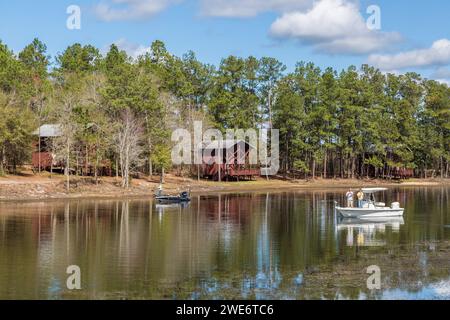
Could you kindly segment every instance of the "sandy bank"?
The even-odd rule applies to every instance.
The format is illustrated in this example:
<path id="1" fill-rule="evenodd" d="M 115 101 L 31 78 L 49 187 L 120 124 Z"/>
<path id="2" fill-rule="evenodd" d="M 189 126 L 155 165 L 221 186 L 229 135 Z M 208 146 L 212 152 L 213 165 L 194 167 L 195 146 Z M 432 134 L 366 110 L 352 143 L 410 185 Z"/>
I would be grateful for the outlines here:
<path id="1" fill-rule="evenodd" d="M 47 172 L 41 175 L 25 174 L 17 176 L 0 177 L 0 201 L 36 200 L 45 199 L 88 198 L 139 197 L 152 196 L 159 184 L 159 177 L 137 179 L 133 179 L 131 188 L 125 190 L 120 187 L 120 180 L 108 177 L 102 179 L 97 186 L 92 178 L 78 177 L 72 177 L 70 193 L 65 190 L 65 181 L 63 176 L 57 175 L 50 176 Z M 261 178 L 251 181 L 229 182 L 198 181 L 193 179 L 167 175 L 165 179 L 164 190 L 170 194 L 175 194 L 188 189 L 194 194 L 202 194 L 222 192 L 235 192 L 258 191 L 264 192 L 287 191 L 291 190 L 304 189 L 356 188 L 367 186 L 435 186 L 450 185 L 450 179 L 409 180 L 400 182 L 396 181 L 372 180 L 318 179 L 313 181 L 272 179 L 268 180 Z"/>

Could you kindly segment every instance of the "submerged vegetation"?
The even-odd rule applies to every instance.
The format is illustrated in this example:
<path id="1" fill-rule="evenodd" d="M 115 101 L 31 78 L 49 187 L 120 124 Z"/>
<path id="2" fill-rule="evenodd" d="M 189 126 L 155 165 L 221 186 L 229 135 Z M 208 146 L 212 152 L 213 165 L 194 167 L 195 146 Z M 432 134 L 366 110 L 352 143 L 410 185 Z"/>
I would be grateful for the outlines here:
<path id="1" fill-rule="evenodd" d="M 115 173 L 122 177 L 122 186 L 128 187 L 131 172 L 154 173 L 170 169 L 170 132 L 177 127 L 192 129 L 193 122 L 199 120 L 223 130 L 229 128 L 253 128 L 265 125 L 280 130 L 281 172 L 309 177 L 372 177 L 390 176 L 395 168 L 411 169 L 419 177 L 449 177 L 450 151 L 450 90 L 448 86 L 413 73 L 400 75 L 386 74 L 365 64 L 359 69 L 353 66 L 339 72 L 330 68 L 322 70 L 312 63 L 299 62 L 294 71 L 287 73 L 284 64 L 272 58 L 243 58 L 232 56 L 223 59 L 218 67 L 201 63 L 192 51 L 179 58 L 170 53 L 161 41 L 154 41 L 149 52 L 134 60 L 114 44 L 104 56 L 94 46 L 73 44 L 53 59 L 47 55 L 45 44 L 36 39 L 17 55 L 0 41 L 0 174 L 17 171 L 19 166 L 30 161 L 33 138 L 32 133 L 43 123 L 58 123 L 61 128 L 61 136 L 54 141 L 53 151 L 65 165 L 67 178 L 81 154 L 94 164 L 96 179 L 100 164 L 109 163 Z"/>

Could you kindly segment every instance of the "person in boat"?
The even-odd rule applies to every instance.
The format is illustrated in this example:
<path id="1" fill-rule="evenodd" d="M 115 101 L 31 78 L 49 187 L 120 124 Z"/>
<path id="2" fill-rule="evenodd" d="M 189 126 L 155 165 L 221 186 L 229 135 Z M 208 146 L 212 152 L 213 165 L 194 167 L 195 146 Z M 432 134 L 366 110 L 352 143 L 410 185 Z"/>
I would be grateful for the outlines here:
<path id="1" fill-rule="evenodd" d="M 363 207 L 364 193 L 361 188 L 357 194 L 358 206 L 358 208 L 362 208 Z"/>
<path id="2" fill-rule="evenodd" d="M 354 192 L 350 189 L 349 189 L 346 194 L 347 202 L 347 206 L 348 208 L 352 208 L 354 207 L 353 200 Z"/>
<path id="3" fill-rule="evenodd" d="M 157 196 L 162 196 L 163 189 L 162 184 L 160 184 L 157 190 L 156 195 Z"/>

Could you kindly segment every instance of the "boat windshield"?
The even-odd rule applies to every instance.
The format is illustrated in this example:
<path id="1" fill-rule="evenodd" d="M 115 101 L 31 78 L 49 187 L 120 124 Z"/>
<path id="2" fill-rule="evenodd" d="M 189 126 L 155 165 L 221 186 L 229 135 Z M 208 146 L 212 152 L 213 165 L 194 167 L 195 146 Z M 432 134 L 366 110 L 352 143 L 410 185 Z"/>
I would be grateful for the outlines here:
<path id="1" fill-rule="evenodd" d="M 371 194 L 379 192 L 385 191 L 389 190 L 386 188 L 364 188 L 363 187 L 362 192 L 366 194 Z"/>
<path id="2" fill-rule="evenodd" d="M 365 193 L 364 199 L 369 202 L 372 203 L 376 202 L 376 201 L 374 193 Z"/>

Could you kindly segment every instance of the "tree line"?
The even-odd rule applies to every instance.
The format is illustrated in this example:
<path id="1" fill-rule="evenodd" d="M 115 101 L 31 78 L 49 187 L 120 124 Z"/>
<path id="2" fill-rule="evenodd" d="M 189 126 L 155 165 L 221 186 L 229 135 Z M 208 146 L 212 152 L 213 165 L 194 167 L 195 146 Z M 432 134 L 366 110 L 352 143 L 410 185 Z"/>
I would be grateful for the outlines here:
<path id="1" fill-rule="evenodd" d="M 396 168 L 412 169 L 416 177 L 448 177 L 450 158 L 450 90 L 447 85 L 423 78 L 417 73 L 387 74 L 367 65 L 351 66 L 339 72 L 331 68 L 323 70 L 311 62 L 298 62 L 293 72 L 287 72 L 284 63 L 269 57 L 258 58 L 225 57 L 218 67 L 200 62 L 192 51 L 178 57 L 168 52 L 163 42 L 155 40 L 147 53 L 134 60 L 114 44 L 104 56 L 94 46 L 77 44 L 70 46 L 53 58 L 48 56 L 45 44 L 35 39 L 17 55 L 0 41 L 0 174 L 15 173 L 21 165 L 30 161 L 34 130 L 44 123 L 60 124 L 60 136 L 54 140 L 52 150 L 64 165 L 68 187 L 71 168 L 78 167 L 78 163 L 93 164 L 96 182 L 102 165 L 107 163 L 122 180 L 122 187 L 128 187 L 132 173 L 141 172 L 151 175 L 171 169 L 171 131 L 176 128 L 192 129 L 194 121 L 202 120 L 208 126 L 222 129 L 270 127 L 280 130 L 281 173 L 287 176 L 360 178 L 365 177 L 390 177 Z"/>

